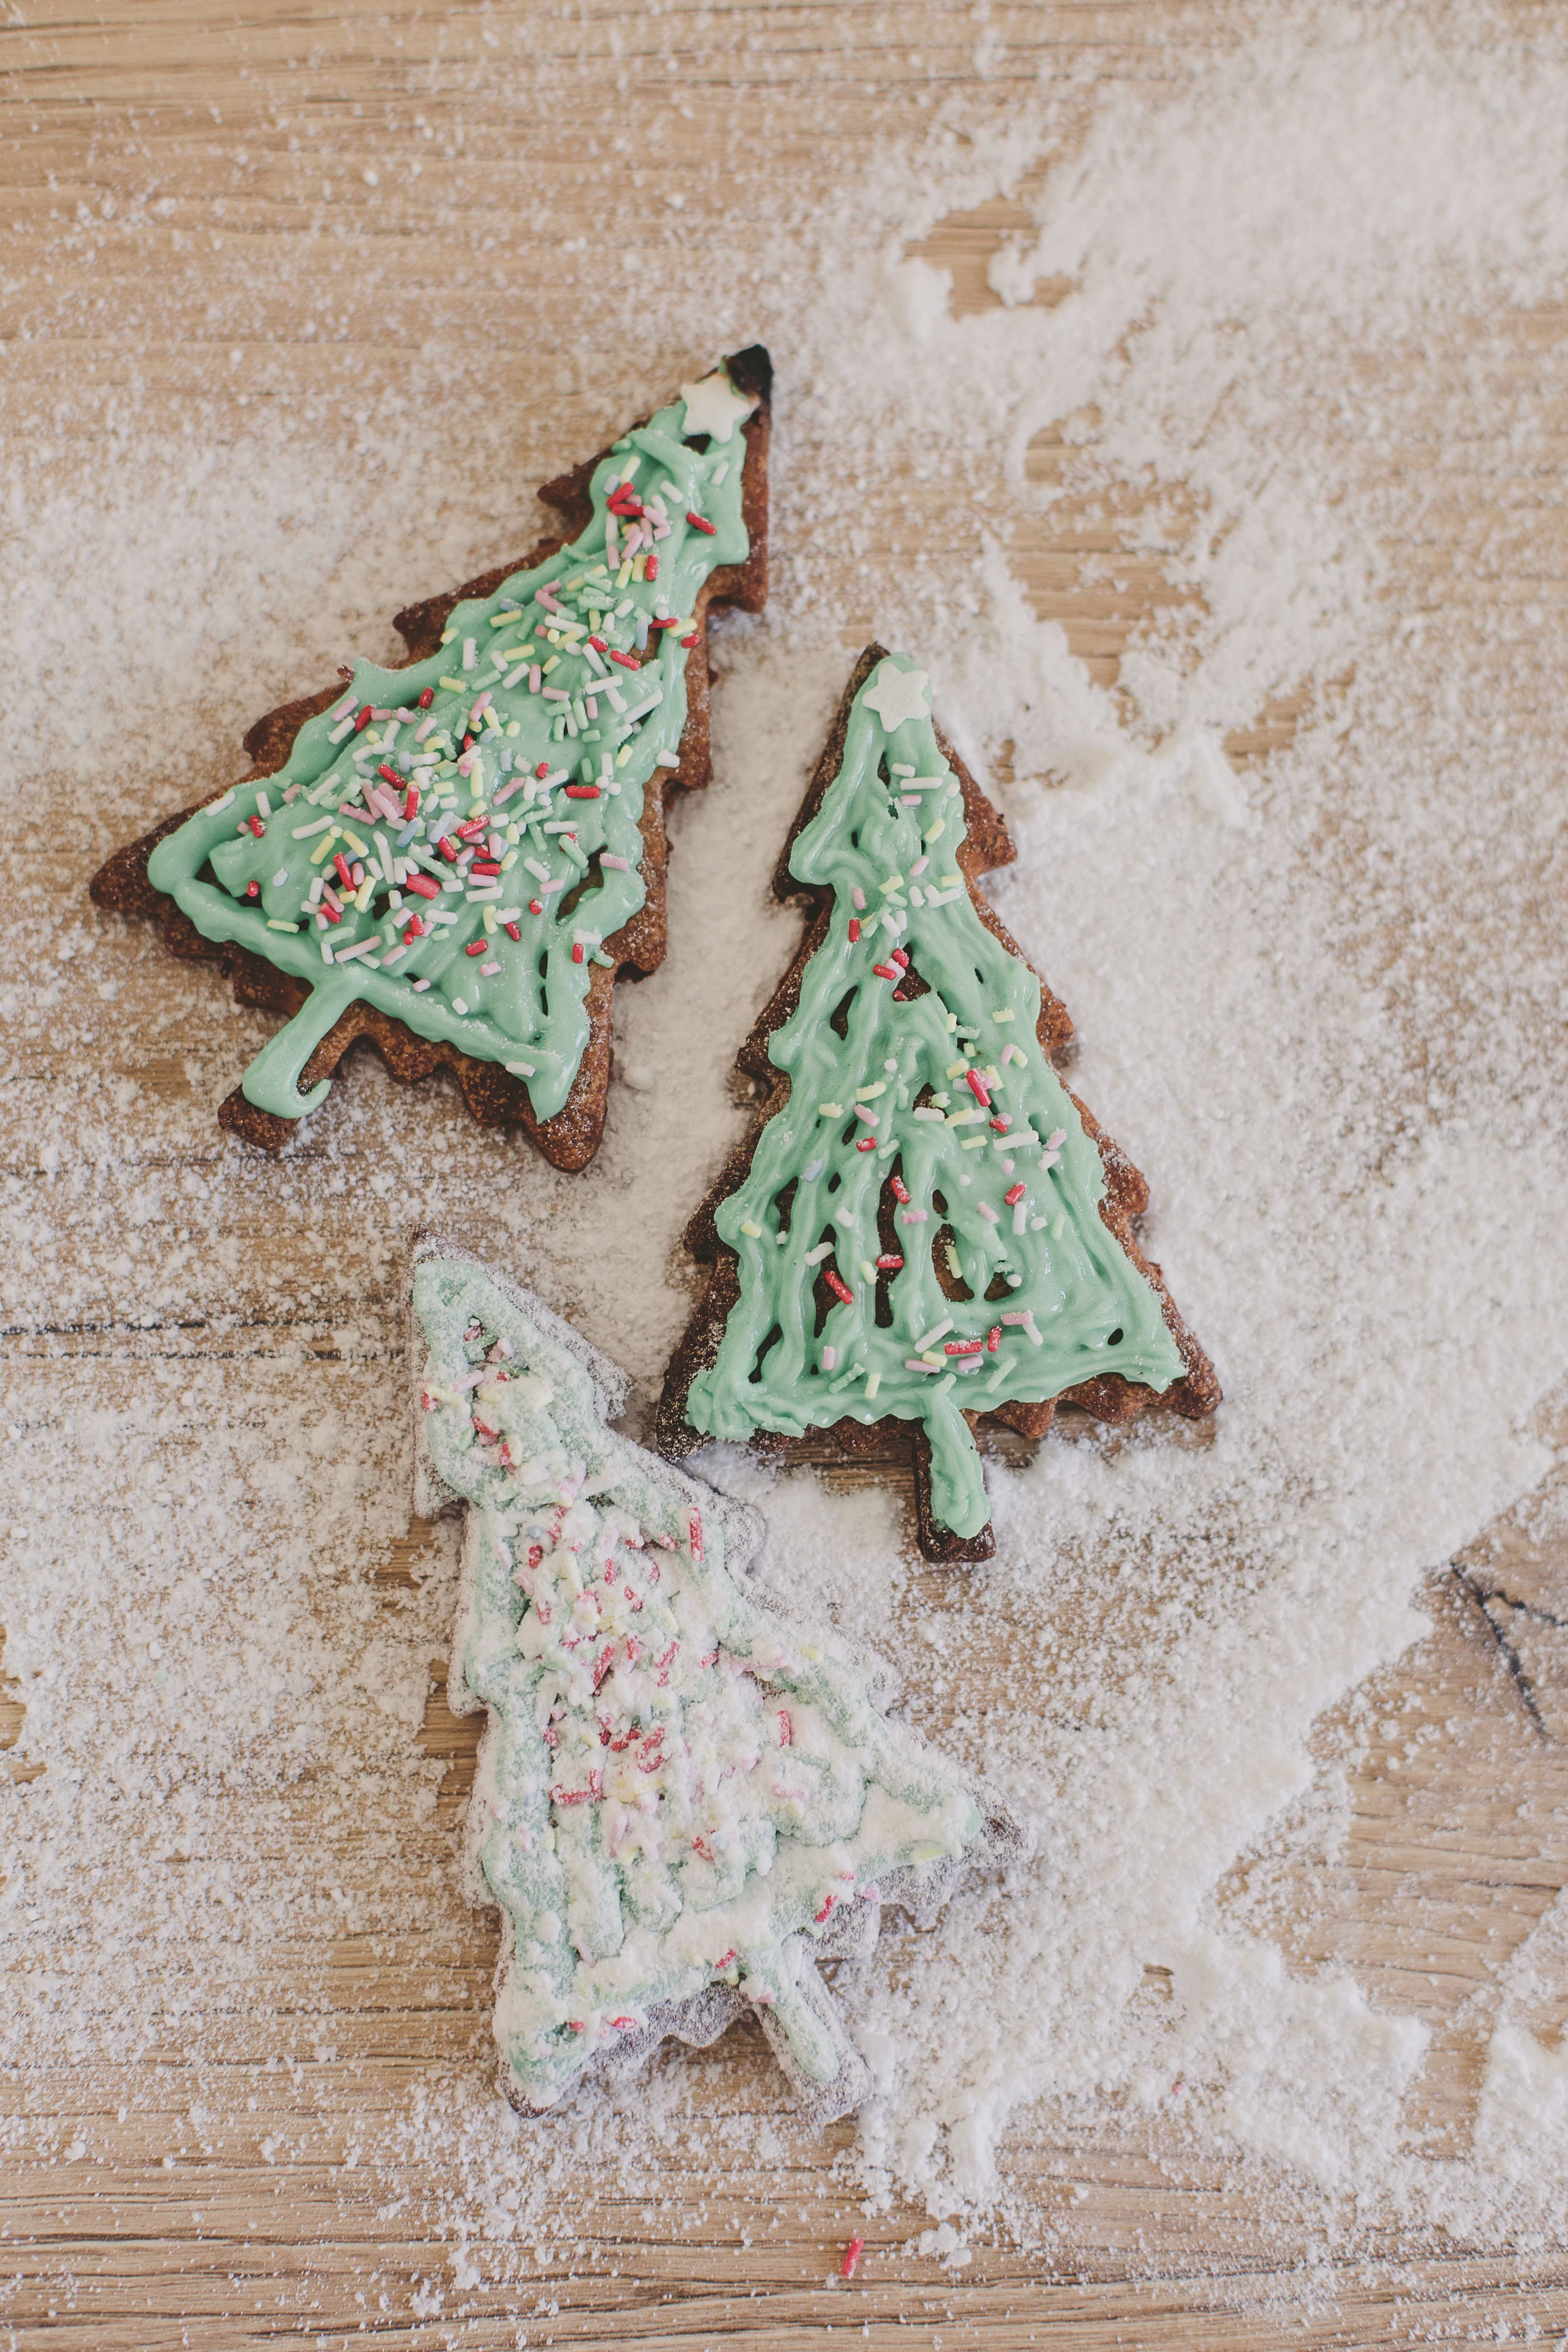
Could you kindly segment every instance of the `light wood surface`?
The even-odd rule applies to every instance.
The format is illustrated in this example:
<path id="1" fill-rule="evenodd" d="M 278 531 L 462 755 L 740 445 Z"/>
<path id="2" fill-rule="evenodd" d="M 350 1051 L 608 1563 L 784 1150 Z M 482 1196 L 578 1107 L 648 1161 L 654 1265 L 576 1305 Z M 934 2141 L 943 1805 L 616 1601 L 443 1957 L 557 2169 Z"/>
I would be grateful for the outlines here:
<path id="1" fill-rule="evenodd" d="M 452 1838 L 472 1771 L 476 1727 L 448 1715 L 437 1664 L 417 1750 L 448 1768 L 404 1876 L 442 1885 L 438 1942 L 377 1908 L 385 1858 L 323 1774 L 231 1807 L 237 1852 L 320 1854 L 325 1898 L 268 1951 L 250 2004 L 193 2053 L 174 2023 L 134 2060 L 67 2059 L 5 2078 L 12 2123 L 0 2189 L 0 2343 L 70 2352 L 370 2342 L 384 2347 L 808 2346 L 846 2331 L 868 2346 L 1297 2347 L 1559 2338 L 1568 2323 L 1564 2257 L 1377 2230 L 1353 2259 L 1325 2250 L 1311 2207 L 1280 2181 L 1199 2159 L 1173 2121 L 1018 2126 L 1007 2159 L 1052 2219 L 1047 2250 L 978 2242 L 962 2271 L 913 2249 L 930 2217 L 900 2207 L 868 2218 L 828 2144 L 794 2132 L 758 2038 L 680 2058 L 723 2130 L 662 2172 L 658 2203 L 620 2208 L 579 2179 L 580 2234 L 521 2283 L 466 2286 L 427 2226 L 462 2166 L 452 2141 L 405 2142 L 397 2182 L 349 2158 L 420 2084 L 474 2072 L 487 2043 L 494 1928 L 449 1890 Z M 352 441 L 354 411 L 446 385 L 474 447 L 504 397 L 515 479 L 529 483 L 597 445 L 605 424 L 575 257 L 529 235 L 526 178 L 579 186 L 584 235 L 615 199 L 658 224 L 674 194 L 693 238 L 833 170 L 837 142 L 894 137 L 910 110 L 971 86 L 980 105 L 1026 94 L 1047 56 L 1132 82 L 1160 79 L 1173 54 L 1231 37 L 1224 17 L 1139 0 L 1117 6 L 679 6 L 656 18 L 619 0 L 572 11 L 292 0 L 50 0 L 1 12 L 5 436 L 114 489 L 117 416 L 170 440 L 242 428 L 241 399 L 313 411 L 324 447 Z M 1426 2019 L 1435 2041 L 1408 2122 L 1411 2144 L 1439 2158 L 1465 2152 L 1500 1972 L 1568 1879 L 1568 1554 L 1525 1507 L 1429 1577 L 1430 1636 L 1320 1731 L 1321 1767 L 1351 1788 L 1352 1834 L 1331 1857 L 1289 1833 L 1238 1864 L 1222 1904 L 1274 1937 L 1293 1966 L 1344 1965 L 1374 2001 Z M 165 965 L 103 923 L 123 986 L 100 1033 L 100 1069 L 138 1105 L 128 1167 L 104 1167 L 100 1196 L 134 1245 L 118 1292 L 9 1320 L 13 1392 L 114 1398 L 163 1373 L 202 1380 L 207 1409 L 289 1424 L 330 1408 L 353 1422 L 395 1364 L 397 1256 L 314 1145 L 289 1178 L 259 1167 L 187 1214 L 206 1265 L 169 1310 L 137 1286 L 134 1181 L 154 1171 L 169 1192 L 230 1153 L 205 1112 L 238 1072 L 249 1034 L 208 976 L 178 977 L 192 1029 L 170 1035 Z M 1009 523 L 1012 560 L 1102 683 L 1139 618 L 1173 596 L 1160 548 L 1072 497 Z M 458 520 L 472 545 L 403 550 L 379 611 L 528 542 L 509 487 Z M 984 310 L 987 257 L 1026 215 L 1027 175 L 1013 195 L 953 216 L 914 247 L 952 271 L 955 310 Z M 244 711 L 188 700 L 208 732 L 171 757 L 170 808 L 254 714 L 323 673 L 273 649 Z M 28 1125 L 79 1080 L 42 1048 L 12 1072 L 7 1173 L 35 1181 Z M 1434 598 L 1463 599 L 1453 552 L 1485 531 L 1495 486 L 1479 463 L 1425 556 Z M 418 1526 L 383 1551 L 374 1606 L 402 1609 L 451 1533 Z M 425 1092 L 403 1114 L 434 1149 L 473 1155 L 449 1100 Z M 445 380 L 429 347 L 463 333 L 479 268 L 489 272 L 484 339 Z M 80 886 L 138 805 L 124 790 L 86 818 Z M 907 527 L 931 542 L 973 527 L 922 485 Z M 1287 740 L 1297 707 L 1278 706 L 1232 740 L 1242 761 Z M 15 1693 L 2 1717 L 15 1775 L 40 1773 Z M 649 119 L 632 182 L 614 133 L 640 107 Z M 1064 444 L 1047 433 L 1029 453 L 1035 479 L 1064 479 Z M 852 2286 L 833 2278 L 852 2235 L 868 2242 Z M 1531 2021 L 1550 2037 L 1568 2012 L 1544 1997 Z M 279 1208 L 302 1184 L 309 1219 Z M 77 1132 L 100 1115 L 71 1095 Z"/>

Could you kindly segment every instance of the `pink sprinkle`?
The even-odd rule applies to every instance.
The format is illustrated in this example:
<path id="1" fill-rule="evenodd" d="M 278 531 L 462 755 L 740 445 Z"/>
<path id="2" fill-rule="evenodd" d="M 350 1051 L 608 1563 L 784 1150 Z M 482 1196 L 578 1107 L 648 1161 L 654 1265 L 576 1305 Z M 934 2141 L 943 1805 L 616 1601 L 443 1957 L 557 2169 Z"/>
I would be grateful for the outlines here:
<path id="1" fill-rule="evenodd" d="M 793 1742 L 793 1729 L 791 1717 L 787 1710 L 780 1709 L 776 1715 L 780 1729 L 780 1747 L 790 1747 Z"/>
<path id="2" fill-rule="evenodd" d="M 700 1562 L 703 1557 L 701 1513 L 694 1508 L 689 1515 L 689 1526 L 691 1554 L 694 1560 Z"/>
<path id="3" fill-rule="evenodd" d="M 854 2237 L 847 2242 L 840 2267 L 840 2276 L 846 2280 L 852 2279 L 856 2274 L 858 2264 L 864 2249 L 865 2242 L 862 2237 Z"/>
<path id="4" fill-rule="evenodd" d="M 629 870 L 629 862 L 626 857 L 606 854 L 601 854 L 601 866 L 623 871 Z"/>
<path id="5" fill-rule="evenodd" d="M 858 911 L 864 911 L 867 902 L 864 891 L 858 886 L 852 890 L 852 900 Z"/>
<path id="6" fill-rule="evenodd" d="M 1058 1128 L 1047 1139 L 1046 1148 L 1049 1150 L 1058 1150 L 1066 1139 L 1067 1131 Z"/>

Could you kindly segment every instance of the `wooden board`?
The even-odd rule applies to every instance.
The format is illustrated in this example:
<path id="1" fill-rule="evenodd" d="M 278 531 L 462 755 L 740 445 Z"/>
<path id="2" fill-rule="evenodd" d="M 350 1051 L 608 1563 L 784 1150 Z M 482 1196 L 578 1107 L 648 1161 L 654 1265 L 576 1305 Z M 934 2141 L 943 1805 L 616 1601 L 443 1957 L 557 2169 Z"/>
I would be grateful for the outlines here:
<path id="1" fill-rule="evenodd" d="M 443 1885 L 437 1943 L 375 1913 L 381 1859 L 320 1776 L 233 1815 L 234 1838 L 258 1853 L 318 1854 L 327 1896 L 270 1950 L 251 2006 L 192 2051 L 172 2029 L 132 2061 L 66 2063 L 9 2075 L 0 2329 L 13 2346 L 86 2352 L 370 2342 L 384 2347 L 808 2345 L 845 2330 L 868 2346 L 1320 2347 L 1557 2336 L 1568 2324 L 1563 2256 L 1377 2230 L 1353 2258 L 1325 2250 L 1319 2217 L 1284 2184 L 1197 2159 L 1177 2120 L 1018 2126 L 1006 2151 L 1057 2232 L 1047 2252 L 977 2243 L 961 2270 L 918 2248 L 930 2217 L 900 2206 L 868 2217 L 838 2165 L 848 2126 L 818 2144 L 792 2130 L 759 2040 L 741 2033 L 686 2064 L 721 2125 L 722 2168 L 697 2144 L 662 2172 L 658 2204 L 620 2208 L 577 2181 L 578 2232 L 521 2285 L 476 2284 L 424 2219 L 447 2209 L 463 2158 L 449 2137 L 405 2147 L 397 2184 L 352 2159 L 420 2084 L 471 2074 L 487 2041 L 494 1921 L 467 1913 L 448 1884 L 453 1832 L 473 1769 L 474 1727 L 447 1714 L 434 1641 L 432 1694 L 417 1748 L 447 1770 L 406 1870 Z M 969 6 L 679 8 L 657 20 L 619 0 L 584 12 L 256 0 L 241 12 L 200 0 L 52 0 L 0 24 L 10 134 L 3 143 L 6 438 L 53 444 L 65 474 L 106 449 L 132 378 L 141 431 L 233 433 L 246 401 L 315 407 L 328 439 L 395 392 L 421 346 L 464 331 L 476 268 L 491 268 L 483 341 L 449 381 L 465 434 L 504 400 L 519 481 L 596 445 L 603 425 L 574 256 L 529 239 L 527 176 L 580 184 L 583 238 L 599 235 L 620 125 L 640 108 L 661 113 L 620 200 L 700 239 L 742 205 L 832 173 L 839 142 L 895 136 L 910 110 L 968 87 L 988 104 L 1027 90 L 1047 56 L 1136 84 L 1164 73 L 1163 54 L 1228 38 L 1225 19 L 1173 5 L 993 6 L 984 61 Z M 1425 2019 L 1435 2036 L 1410 2136 L 1436 2158 L 1464 2153 L 1501 1969 L 1568 1880 L 1568 1553 L 1528 1506 L 1429 1576 L 1429 1638 L 1319 1733 L 1322 1771 L 1348 1783 L 1352 1834 L 1331 1858 L 1288 1832 L 1238 1866 L 1223 1899 L 1305 1967 L 1335 1960 L 1377 2001 Z M 104 1147 L 103 1108 L 67 1060 L 37 1048 L 11 1072 L 7 1173 L 40 1181 L 27 1136 L 46 1108 L 100 1153 L 99 1201 L 129 1234 L 120 1286 L 56 1317 L 17 1314 L 6 1337 L 13 1396 L 110 1399 L 163 1373 L 235 1414 L 359 1413 L 396 1364 L 396 1258 L 311 1143 L 312 1220 L 279 1218 L 276 1180 L 254 1169 L 182 1213 L 205 1264 L 170 1309 L 141 1288 L 136 1185 L 209 1176 L 228 1146 L 199 1111 L 230 1084 L 251 1031 L 212 998 L 173 1036 L 156 957 L 124 941 L 98 1066 L 136 1113 L 128 1164 Z M 1036 600 L 1105 684 L 1137 619 L 1174 595 L 1157 548 L 1070 502 L 1011 523 L 1011 555 Z M 985 260 L 1025 210 L 999 200 L 940 226 L 914 248 L 953 271 L 955 309 L 986 308 Z M 245 710 L 210 709 L 210 739 L 171 752 L 169 801 L 267 703 L 317 682 L 278 659 Z M 1448 560 L 1487 530 L 1496 487 L 1479 463 L 1428 559 L 1434 593 L 1463 604 Z M 447 564 L 405 550 L 384 608 L 508 550 L 516 520 L 497 488 L 493 539 Z M 418 1527 L 381 1550 L 375 1606 L 395 1612 L 450 1532 Z M 458 1160 L 479 1150 L 444 1099 L 409 1113 L 426 1147 Z M 970 527 L 922 484 L 902 528 L 930 547 Z M 1287 740 L 1296 708 L 1281 704 L 1232 739 L 1244 761 Z M 124 797 L 84 820 L 80 882 L 119 835 Z M 39 1772 L 16 1698 L 4 1716 L 16 1775 Z M 1029 455 L 1036 479 L 1059 477 L 1063 446 L 1046 435 Z M 1541 320 L 1516 322 L 1510 364 L 1528 369 Z M 853 2235 L 868 2243 L 853 2285 L 834 2276 Z M 1542 2000 L 1535 2029 L 1559 2032 L 1568 2004 Z M 874 1465 L 825 1474 L 843 1486 L 888 1476 Z M 37 878 L 24 844 L 9 853 L 24 887 Z"/>

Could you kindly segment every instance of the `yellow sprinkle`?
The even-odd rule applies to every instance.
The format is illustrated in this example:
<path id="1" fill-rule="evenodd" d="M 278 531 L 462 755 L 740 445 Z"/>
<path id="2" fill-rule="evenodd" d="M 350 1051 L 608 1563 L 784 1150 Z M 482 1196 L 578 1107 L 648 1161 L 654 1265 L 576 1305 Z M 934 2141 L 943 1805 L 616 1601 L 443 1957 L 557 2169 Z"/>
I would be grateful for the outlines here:
<path id="1" fill-rule="evenodd" d="M 445 645 L 452 641 L 457 633 L 454 629 L 448 629 L 441 635 L 440 643 Z"/>
<path id="2" fill-rule="evenodd" d="M 360 838 L 351 828 L 345 826 L 342 830 L 342 836 L 361 857 L 370 855 L 368 845 Z"/>
<path id="3" fill-rule="evenodd" d="M 515 614 L 509 613 L 490 616 L 489 625 L 493 629 L 503 627 L 515 620 Z"/>
<path id="4" fill-rule="evenodd" d="M 300 926 L 297 922 L 282 920 L 278 919 L 268 919 L 267 927 L 278 931 L 292 933 L 299 931 Z"/>
<path id="5" fill-rule="evenodd" d="M 504 661 L 512 662 L 521 659 L 531 659 L 535 649 L 531 642 L 510 647 L 498 649 L 498 658 Z"/>
<path id="6" fill-rule="evenodd" d="M 629 743 L 623 747 L 616 755 L 616 765 L 624 766 L 628 762 L 632 756 L 634 746 Z"/>
<path id="7" fill-rule="evenodd" d="M 617 590 L 626 587 L 631 576 L 632 569 L 631 560 L 627 560 L 622 563 L 617 573 L 616 583 Z"/>
<path id="8" fill-rule="evenodd" d="M 760 1238 L 762 1230 L 760 1226 L 749 1220 L 742 1222 L 740 1230 L 742 1234 L 750 1238 Z"/>
<path id="9" fill-rule="evenodd" d="M 996 1024 L 1004 1024 L 1012 1022 L 1015 1018 L 1015 1012 L 1010 1008 L 994 1012 L 992 1018 Z"/>
<path id="10" fill-rule="evenodd" d="M 902 888 L 902 877 L 896 874 L 880 884 L 879 888 L 885 894 Z"/>
<path id="11" fill-rule="evenodd" d="M 499 862 L 501 872 L 509 871 L 518 860 L 521 852 L 517 849 L 513 848 L 507 851 Z M 516 827 L 508 827 L 508 838 L 520 838 Z"/>
<path id="12" fill-rule="evenodd" d="M 863 1259 L 859 1262 L 859 1271 L 863 1278 L 869 1283 L 875 1283 L 877 1276 L 877 1269 L 868 1260 Z"/>
<path id="13" fill-rule="evenodd" d="M 483 909 L 483 927 L 488 933 L 493 933 L 496 927 L 496 911 L 493 906 L 487 906 Z"/>
<path id="14" fill-rule="evenodd" d="M 961 1143 L 961 1149 L 967 1150 L 980 1149 L 984 1148 L 986 1140 L 986 1137 L 981 1136 L 963 1139 Z"/>
<path id="15" fill-rule="evenodd" d="M 486 709 L 483 715 L 486 725 L 490 730 L 499 734 L 501 730 L 501 723 L 492 706 Z"/>
<path id="16" fill-rule="evenodd" d="M 831 1118 L 842 1115 L 842 1106 L 833 1102 L 821 1102 L 818 1107 L 819 1116 Z"/>
<path id="17" fill-rule="evenodd" d="M 364 883 L 354 896 L 353 902 L 360 912 L 368 912 L 378 877 L 374 873 L 367 874 Z"/>
<path id="18" fill-rule="evenodd" d="M 339 837 L 338 828 L 334 827 L 326 833 L 310 855 L 310 863 L 318 864 L 330 854 L 335 842 Z"/>
<path id="19" fill-rule="evenodd" d="M 459 693 L 467 691 L 462 681 L 449 677 L 442 677 L 438 682 L 442 688 Z"/>
<path id="20" fill-rule="evenodd" d="M 966 1060 L 961 1059 L 947 1066 L 944 1076 L 950 1080 L 961 1076 L 968 1066 Z"/>
<path id="21" fill-rule="evenodd" d="M 880 1373 L 874 1370 L 868 1375 L 864 1391 L 865 1396 L 868 1401 L 874 1399 L 879 1391 L 880 1383 Z"/>
<path id="22" fill-rule="evenodd" d="M 857 1090 L 856 1101 L 868 1101 L 876 1098 L 887 1090 L 887 1082 L 883 1081 Z"/>
<path id="23" fill-rule="evenodd" d="M 507 725 L 505 732 L 509 738 L 516 737 L 520 731 L 520 721 L 514 719 Z"/>
<path id="24" fill-rule="evenodd" d="M 633 577 L 636 582 L 644 581 L 647 557 L 646 551 L 637 554 L 633 562 Z"/>
<path id="25" fill-rule="evenodd" d="M 926 830 L 922 837 L 927 844 L 934 843 L 945 831 L 945 820 L 938 819 L 931 827 Z"/>
<path id="26" fill-rule="evenodd" d="M 550 655 L 542 667 L 542 675 L 549 675 L 557 666 L 561 658 L 559 653 Z"/>
<path id="27" fill-rule="evenodd" d="M 625 460 L 619 478 L 623 483 L 633 479 L 642 462 L 640 454 L 634 452 Z"/>

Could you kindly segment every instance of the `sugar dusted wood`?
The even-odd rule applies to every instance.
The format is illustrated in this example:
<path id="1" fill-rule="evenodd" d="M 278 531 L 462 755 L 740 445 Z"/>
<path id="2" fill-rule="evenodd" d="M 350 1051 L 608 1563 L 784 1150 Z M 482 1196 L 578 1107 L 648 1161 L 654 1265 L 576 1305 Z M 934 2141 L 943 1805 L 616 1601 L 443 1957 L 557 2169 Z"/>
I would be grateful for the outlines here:
<path id="1" fill-rule="evenodd" d="M 1364 2258 L 1321 2257 L 1316 2226 L 1278 2185 L 1192 2163 L 1172 2116 L 1085 2135 L 1022 2119 L 1004 2158 L 1035 2180 L 1058 2239 L 1028 2256 L 983 2245 L 960 2274 L 908 2251 L 930 2219 L 906 2208 L 867 2219 L 814 2144 L 784 2140 L 777 2158 L 672 2168 L 659 2214 L 588 2206 L 581 2246 L 521 2291 L 453 2287 L 451 2255 L 423 2222 L 454 2177 L 449 2149 L 412 2153 L 396 2191 L 346 2158 L 433 2071 L 483 2064 L 494 1945 L 487 1923 L 437 1895 L 443 1939 L 312 1930 L 279 1950 L 225 2058 L 202 2080 L 175 2042 L 125 2068 L 83 2063 L 5 2082 L 14 2124 L 0 2174 L 0 2324 L 26 2352 L 228 2352 L 281 2343 L 510 2352 L 519 2341 L 657 2352 L 862 2345 L 1074 2352 L 1268 2352 L 1560 2336 L 1568 2321 L 1564 2260 L 1380 2231 Z M 590 17 L 529 11 L 530 71 L 553 103 L 521 111 L 506 11 L 253 0 L 242 14 L 199 0 L 45 1 L 0 26 L 13 132 L 0 146 L 8 317 L 5 425 L 102 462 L 105 421 L 132 371 L 180 429 L 235 425 L 237 397 L 342 404 L 395 393 L 414 331 L 363 283 L 364 254 L 389 246 L 411 285 L 454 338 L 468 322 L 469 255 L 506 215 L 497 163 L 581 186 L 579 236 L 601 234 L 605 212 L 584 139 L 610 156 L 623 110 L 692 102 L 679 158 L 654 151 L 635 202 L 650 216 L 679 192 L 693 236 L 733 232 L 741 168 L 767 154 L 760 188 L 780 205 L 955 91 L 1008 105 L 1049 61 L 1153 87 L 1180 50 L 1229 43 L 1234 23 L 1200 7 L 995 5 L 984 78 L 970 6 L 827 11 L 792 5 L 663 17 L 607 0 Z M 1498 1972 L 1568 1878 L 1561 1633 L 1510 1604 L 1568 1615 L 1568 1555 L 1520 1516 L 1432 1573 L 1432 1636 L 1322 1735 L 1323 1769 L 1351 1771 L 1353 1835 L 1332 1860 L 1286 1839 L 1238 1867 L 1224 1902 L 1282 1939 L 1293 1966 L 1345 1965 L 1372 1999 L 1415 2008 L 1436 2036 L 1413 2126 L 1436 2153 L 1465 2148 Z M 166 1368 L 233 1367 L 260 1412 L 304 1374 L 335 1408 L 365 1410 L 362 1369 L 395 1323 L 395 1280 L 363 1196 L 311 1193 L 312 1214 L 272 1226 L 281 1174 L 258 1161 L 243 1196 L 184 1210 L 207 1263 L 195 1305 L 159 1308 L 134 1257 L 109 1294 L 7 1334 L 7 1378 L 47 1410 Z M 98 1196 L 135 1248 L 141 1189 L 209 1179 L 226 1152 L 210 1118 L 248 1016 L 212 1003 L 184 1034 L 160 1024 L 164 968 L 127 954 L 101 1031 L 103 1087 L 128 1089 L 112 1126 L 63 1055 L 31 1052 L 11 1084 L 6 1175 L 41 1187 L 29 1138 L 38 1104 L 69 1099 L 84 1152 L 109 1135 Z M 484 396 L 526 404 L 518 428 L 558 465 L 592 442 L 605 412 L 566 257 L 517 238 L 506 286 L 485 279 Z M 1105 683 L 1135 619 L 1173 593 L 1158 562 L 1101 515 L 1013 518 L 1012 559 Z M 1452 613 L 1498 594 L 1560 602 L 1566 565 L 1499 581 L 1489 554 L 1521 491 L 1518 453 L 1479 440 L 1456 458 L 1435 541 L 1412 560 Z M 436 1680 L 422 1741 L 453 1767 L 411 1866 L 441 1885 L 474 1730 L 444 1714 Z M 706 2098 L 756 2134 L 775 2112 L 764 2053 L 740 2042 L 703 2059 Z M 1006 208 L 922 239 L 980 310 L 994 238 L 1025 220 Z M 235 1824 L 265 1853 L 321 1848 L 321 1788 L 310 1782 Z M 941 482 L 913 483 L 889 529 L 924 553 L 972 541 Z M 1500 367 L 1537 386 L 1563 346 L 1563 319 L 1543 313 L 1501 327 Z M 441 1079 L 412 1098 L 424 1147 L 463 1151 L 456 1109 Z M 96 251 L 104 200 L 145 216 L 133 274 Z M 387 1612 L 441 1531 L 416 1528 L 381 1572 Z M 375 1858 L 347 1834 L 329 1857 L 350 1896 L 374 1886 Z M 337 1145 L 317 1131 L 289 1154 L 294 1181 L 329 1176 Z M 619 48 L 625 89 L 580 64 L 585 26 Z M 1552 696 L 1552 677 L 1532 665 L 1500 684 L 1500 708 Z M 1441 402 L 1403 455 L 1425 466 L 1453 436 Z M 1530 1660 L 1544 1732 L 1532 1724 L 1497 1633 Z M 823 1470 L 844 1491 L 889 1476 L 875 1461 Z M 237 247 L 248 267 L 244 303 L 224 308 L 223 270 Z M 847 2238 L 868 2241 L 854 2288 L 831 2284 Z M 331 331 L 305 335 L 299 291 L 310 279 Z M 879 625 L 872 599 L 845 630 L 847 657 Z M 410 560 L 395 593 L 415 598 L 437 574 Z M 1550 2039 L 1564 2014 L 1546 1997 L 1531 2028 Z M 541 388 L 540 351 L 559 358 L 561 388 Z M 215 745 L 249 712 L 211 712 Z M 6 1762 L 30 1770 L 25 1716 Z M 79 878 L 123 835 L 102 829 Z M 1153 1951 L 1145 1998 L 1165 1998 Z"/>

